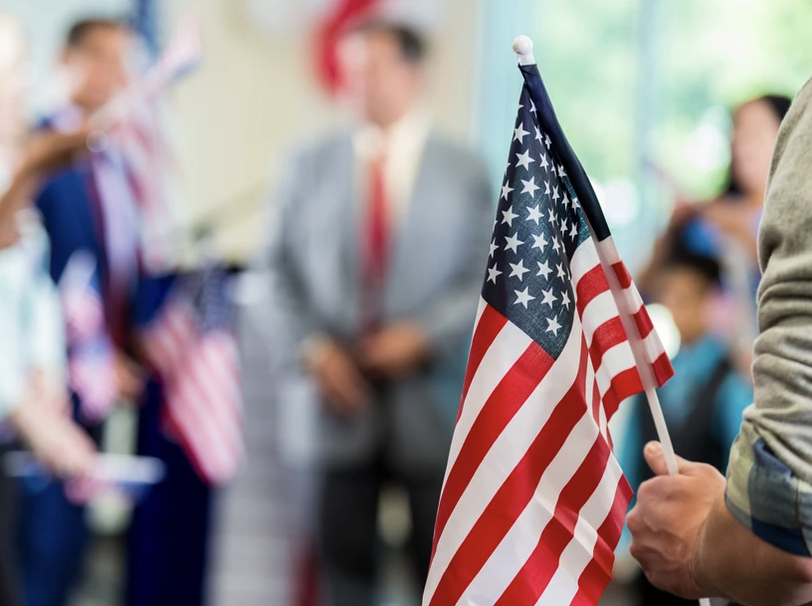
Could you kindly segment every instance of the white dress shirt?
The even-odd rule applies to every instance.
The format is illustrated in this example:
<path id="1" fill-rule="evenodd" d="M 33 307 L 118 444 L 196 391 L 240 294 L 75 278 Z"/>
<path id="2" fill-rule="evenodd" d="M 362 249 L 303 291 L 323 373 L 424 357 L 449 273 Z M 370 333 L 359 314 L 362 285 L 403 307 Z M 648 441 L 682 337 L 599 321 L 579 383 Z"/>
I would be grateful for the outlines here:
<path id="1" fill-rule="evenodd" d="M 390 213 L 400 223 L 408 214 L 413 190 L 430 130 L 430 120 L 424 111 L 416 110 L 407 114 L 385 130 L 375 125 L 369 124 L 364 125 L 357 130 L 353 139 L 356 161 L 356 181 L 358 190 L 356 198 L 362 206 L 365 202 L 370 182 L 368 170 L 369 163 L 378 158 L 383 157 L 384 167 L 384 180 L 387 203 L 391 206 Z"/>

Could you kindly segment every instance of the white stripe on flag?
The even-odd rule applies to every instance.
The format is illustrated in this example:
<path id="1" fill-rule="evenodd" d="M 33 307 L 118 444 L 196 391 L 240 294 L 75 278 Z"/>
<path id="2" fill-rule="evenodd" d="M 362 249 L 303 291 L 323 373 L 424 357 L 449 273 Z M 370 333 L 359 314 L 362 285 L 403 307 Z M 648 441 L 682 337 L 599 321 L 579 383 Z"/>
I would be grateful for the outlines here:
<path id="1" fill-rule="evenodd" d="M 573 285 L 577 284 L 583 276 L 600 263 L 597 251 L 591 238 L 583 242 L 574 252 L 570 262 L 570 267 Z"/>
<path id="2" fill-rule="evenodd" d="M 563 351 L 555 364 L 496 440 L 463 493 L 452 513 L 438 542 L 426 588 L 425 595 L 430 596 L 434 591 L 450 561 L 498 490 L 523 457 L 554 409 L 573 384 L 578 372 L 581 352 L 581 334 L 577 318 Z M 484 400 L 490 394 L 490 390 L 478 397 Z M 479 371 L 488 368 L 483 360 Z M 497 354 L 505 357 L 505 352 Z"/>
<path id="3" fill-rule="evenodd" d="M 611 292 L 608 290 L 594 297 L 584 309 L 581 320 L 587 345 L 591 346 L 595 331 L 606 322 L 614 318 L 618 317 L 618 311 Z"/>
<path id="4" fill-rule="evenodd" d="M 553 515 L 558 497 L 586 457 L 598 435 L 597 427 L 589 414 L 584 414 L 573 428 L 566 441 L 544 473 L 535 491 L 535 495 L 500 544 L 463 594 L 458 604 L 494 604 L 499 598 L 536 548 L 541 534 Z"/>
<path id="5" fill-rule="evenodd" d="M 455 429 L 449 455 L 448 470 L 453 465 L 472 426 L 490 395 L 531 343 L 532 339 L 512 323 L 507 322 L 492 343 L 482 360 L 472 380 L 464 402 L 461 415 Z"/>
<path id="6" fill-rule="evenodd" d="M 599 391 L 602 398 L 609 389 L 612 380 L 615 376 L 628 369 L 636 367 L 634 357 L 627 341 L 623 341 L 606 351 L 602 358 L 600 367 L 596 372 L 596 377 L 599 387 Z"/>
<path id="7" fill-rule="evenodd" d="M 536 606 L 562 606 L 570 603 L 578 591 L 578 579 L 592 559 L 598 537 L 597 530 L 609 514 L 613 505 L 617 487 L 622 475 L 619 464 L 614 457 L 610 456 L 605 470 L 598 486 L 581 511 L 575 529 L 574 536 L 561 556 L 558 569 Z"/>

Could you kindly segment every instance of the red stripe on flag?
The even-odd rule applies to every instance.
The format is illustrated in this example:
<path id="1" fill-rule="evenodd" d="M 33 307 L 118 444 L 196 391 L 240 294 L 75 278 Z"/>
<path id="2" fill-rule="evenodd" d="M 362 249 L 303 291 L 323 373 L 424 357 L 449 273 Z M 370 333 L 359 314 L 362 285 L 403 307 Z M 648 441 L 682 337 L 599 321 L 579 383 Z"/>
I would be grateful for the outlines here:
<path id="1" fill-rule="evenodd" d="M 457 603 L 460 597 L 485 564 L 532 498 L 543 474 L 560 451 L 574 427 L 586 412 L 585 381 L 588 355 L 585 344 L 582 344 L 579 372 L 572 386 L 556 406 L 551 415 L 521 460 L 506 479 L 455 553 L 443 574 L 431 599 L 430 606 L 444 606 Z M 439 537 L 442 532 L 437 532 L 435 536 Z"/>
<path id="2" fill-rule="evenodd" d="M 641 338 L 645 339 L 652 331 L 654 327 L 647 310 L 644 305 L 633 315 L 633 318 L 640 334 Z"/>
<path id="3" fill-rule="evenodd" d="M 619 373 L 612 378 L 610 387 L 604 395 L 603 399 L 603 403 L 606 415 L 607 423 L 618 409 L 620 402 L 631 396 L 641 392 L 643 388 L 639 373 L 636 367 L 632 367 Z"/>
<path id="4" fill-rule="evenodd" d="M 666 353 L 662 353 L 652 364 L 655 376 L 655 379 L 659 387 L 662 387 L 675 373 L 674 369 Z"/>
<path id="5" fill-rule="evenodd" d="M 593 392 L 592 411 L 592 415 L 594 419 L 597 426 L 600 427 L 600 414 L 601 400 L 599 388 L 598 383 L 596 378 L 593 382 Z"/>
<path id="6" fill-rule="evenodd" d="M 596 265 L 581 277 L 576 286 L 576 303 L 579 314 L 582 316 L 585 309 L 592 300 L 599 295 L 609 290 L 609 285 L 601 265 Z"/>
<path id="7" fill-rule="evenodd" d="M 451 514 L 485 456 L 510 421 L 547 374 L 555 361 L 536 343 L 532 341 L 525 351 L 499 383 L 489 397 L 473 424 L 449 473 L 441 496 L 435 529 L 435 545 L 442 533 Z"/>
<path id="8" fill-rule="evenodd" d="M 596 329 L 593 335 L 592 342 L 589 348 L 591 360 L 595 369 L 599 369 L 604 355 L 611 348 L 628 340 L 620 316 L 616 316 L 602 324 Z"/>
<path id="9" fill-rule="evenodd" d="M 486 353 L 497 336 L 507 322 L 506 318 L 490 305 L 486 305 L 478 323 L 473 338 L 468 360 L 462 393 L 457 420 L 461 416 L 465 400 L 472 381 Z"/>
<path id="10" fill-rule="evenodd" d="M 605 590 L 611 578 L 614 559 L 614 551 L 620 538 L 627 509 L 633 493 L 625 477 L 621 477 L 619 481 L 612 507 L 609 513 L 597 531 L 597 542 L 593 550 L 593 557 L 579 578 L 579 589 L 570 606 L 595 606 Z"/>
<path id="11" fill-rule="evenodd" d="M 619 262 L 613 264 L 612 268 L 619 281 L 621 288 L 625 289 L 630 287 L 633 283 L 632 278 L 625 265 L 622 261 L 617 261 Z"/>
<path id="12" fill-rule="evenodd" d="M 598 435 L 585 459 L 560 493 L 553 516 L 545 527 L 540 536 L 536 548 L 494 606 L 533 606 L 544 592 L 559 566 L 560 557 L 573 538 L 580 511 L 594 492 L 605 472 L 608 460 L 611 455 L 609 448 L 602 436 Z"/>

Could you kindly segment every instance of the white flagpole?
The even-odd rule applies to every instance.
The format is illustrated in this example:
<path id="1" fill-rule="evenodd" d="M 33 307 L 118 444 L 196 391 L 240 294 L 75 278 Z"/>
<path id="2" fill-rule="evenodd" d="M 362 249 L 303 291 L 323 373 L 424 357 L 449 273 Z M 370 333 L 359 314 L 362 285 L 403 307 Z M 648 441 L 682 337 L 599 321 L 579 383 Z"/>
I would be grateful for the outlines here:
<path id="1" fill-rule="evenodd" d="M 627 309 L 628 305 L 621 298 L 616 296 L 616 301 L 620 310 L 620 316 L 629 340 L 651 412 L 663 451 L 669 475 L 678 475 L 678 466 L 672 442 L 666 425 L 661 406 L 656 390 L 656 382 L 653 371 L 648 363 L 643 349 L 644 345 L 638 330 L 631 317 L 632 310 Z M 527 36 L 521 35 L 514 38 L 513 49 L 517 55 L 519 64 L 523 66 L 537 64 L 533 55 L 533 41 Z M 598 255 L 610 286 L 611 293 L 620 293 L 622 289 L 618 279 L 607 260 L 601 247 L 597 246 Z M 711 606 L 711 602 L 707 597 L 699 600 L 700 606 Z"/>

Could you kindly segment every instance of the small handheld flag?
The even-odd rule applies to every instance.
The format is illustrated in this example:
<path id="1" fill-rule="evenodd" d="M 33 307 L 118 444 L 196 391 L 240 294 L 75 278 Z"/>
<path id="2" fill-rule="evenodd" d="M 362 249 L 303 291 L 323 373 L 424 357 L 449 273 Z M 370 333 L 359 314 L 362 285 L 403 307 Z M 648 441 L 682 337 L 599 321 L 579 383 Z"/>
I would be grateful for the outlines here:
<path id="1" fill-rule="evenodd" d="M 150 299 L 144 317 L 135 319 L 141 326 L 140 342 L 143 356 L 161 379 L 165 401 L 164 420 L 167 429 L 178 442 L 201 479 L 214 486 L 227 482 L 237 473 L 243 457 L 243 429 L 237 340 L 234 331 L 235 308 L 230 293 L 231 278 L 224 270 L 214 266 L 193 272 L 142 281 L 143 299 Z"/>
<path id="2" fill-rule="evenodd" d="M 610 580 L 614 556 L 632 491 L 612 453 L 608 423 L 621 401 L 635 394 L 662 386 L 674 372 L 631 277 L 620 259 L 594 191 L 559 124 L 532 55 L 530 39 L 519 38 L 516 47 L 525 81 L 500 197 L 463 391 L 436 523 L 433 557 L 422 606 L 489 605 L 596 605 Z"/>

